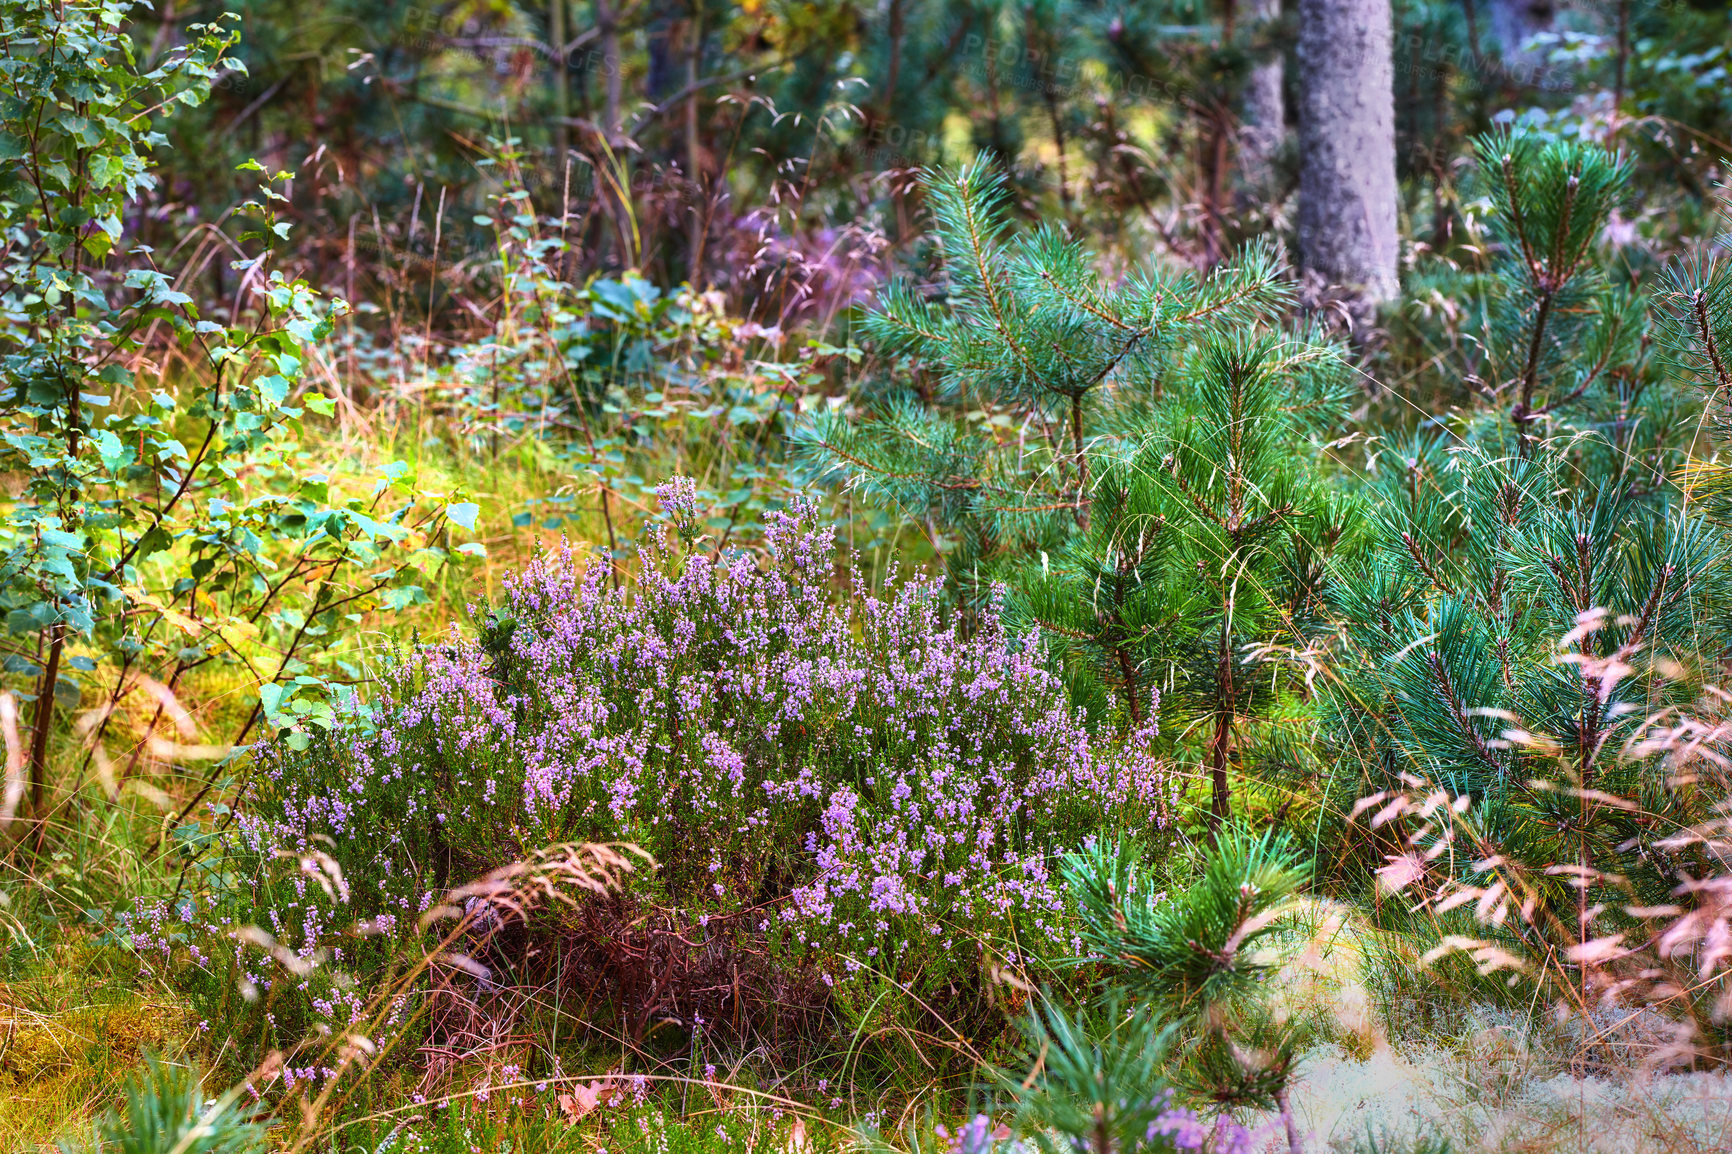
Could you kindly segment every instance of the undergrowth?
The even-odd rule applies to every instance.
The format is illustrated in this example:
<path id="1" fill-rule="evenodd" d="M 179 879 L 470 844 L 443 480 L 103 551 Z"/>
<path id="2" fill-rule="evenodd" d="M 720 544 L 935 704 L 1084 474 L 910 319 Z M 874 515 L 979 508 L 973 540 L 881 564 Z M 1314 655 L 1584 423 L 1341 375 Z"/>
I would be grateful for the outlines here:
<path id="1" fill-rule="evenodd" d="M 715 8 L 595 7 L 592 32 L 497 4 L 460 31 L 490 51 L 566 56 L 592 36 L 612 53 L 560 71 L 561 189 L 521 136 L 465 133 L 456 144 L 486 177 L 459 226 L 417 168 L 409 219 L 346 232 L 346 301 L 313 278 L 339 242 L 307 231 L 307 186 L 365 187 L 322 143 L 299 174 L 241 164 L 247 195 L 217 221 L 180 221 L 162 149 L 196 107 L 234 97 L 242 75 L 233 19 L 193 25 L 168 5 L 148 46 L 124 0 L 0 0 L 0 218 L 0 649 L 0 1139 L 26 1150 L 686 1154 L 1120 1154 L 1267 1149 L 1727 1148 L 1732 1134 L 1690 1104 L 1725 1092 L 1732 1047 L 1732 696 L 1724 689 L 1732 605 L 1732 261 L 1709 219 L 1721 194 L 1652 180 L 1654 159 L 1725 84 L 1719 48 L 1678 59 L 1644 31 L 1683 17 L 1618 8 L 1616 96 L 1485 124 L 1465 74 L 1426 84 L 1473 107 L 1402 195 L 1435 217 L 1410 237 L 1406 298 L 1369 328 L 1346 325 L 1284 262 L 1288 209 L 1272 168 L 1237 215 L 1224 181 L 1241 74 L 1279 63 L 1281 31 L 1265 12 L 1206 47 L 1195 5 L 1095 31 L 1119 67 L 1155 68 L 1193 127 L 1103 100 L 1085 127 L 1064 111 L 1100 79 L 1047 83 L 1107 9 L 1031 5 L 1014 69 L 986 68 L 989 149 L 962 166 L 867 180 L 849 169 L 897 120 L 824 85 L 813 117 L 777 109 L 768 70 L 718 94 L 698 83 Z M 764 206 L 740 212 L 697 131 L 713 96 L 773 134 L 812 134 L 803 162 L 748 146 Z M 747 5 L 727 41 L 752 59 L 774 39 L 859 47 L 823 7 Z M 638 22 L 658 102 L 684 50 L 692 83 L 621 131 L 618 21 Z M 1397 1070 L 1430 1096 L 1398 1116 L 1330 1116 L 1329 1079 Z M 968 73 L 979 13 L 963 13 L 945 52 L 890 75 Z M 661 118 L 688 126 L 682 162 L 640 155 L 635 133 Z M 363 89 L 407 92 L 371 50 L 343 63 Z M 1570 32 L 1543 45 L 1590 68 L 1611 44 Z M 1113 220 L 1135 204 L 1163 243 L 1152 256 Z M 1198 187 L 1147 141 L 1206 152 Z M 669 239 L 684 234 L 692 282 L 675 284 Z M 1625 115 L 1632 67 L 1651 115 Z M 959 112 L 933 138 L 970 139 Z"/>

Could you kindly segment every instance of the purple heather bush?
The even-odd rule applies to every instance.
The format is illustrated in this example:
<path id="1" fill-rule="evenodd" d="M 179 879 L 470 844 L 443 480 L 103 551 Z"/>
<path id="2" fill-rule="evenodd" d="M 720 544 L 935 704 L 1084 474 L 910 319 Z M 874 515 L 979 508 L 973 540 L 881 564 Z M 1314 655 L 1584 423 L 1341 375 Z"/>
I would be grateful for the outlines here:
<path id="1" fill-rule="evenodd" d="M 255 796 L 235 822 L 237 860 L 255 861 L 259 881 L 227 898 L 141 910 L 132 921 L 136 944 L 153 957 L 191 940 L 199 962 L 223 952 L 258 989 L 287 981 L 336 1025 L 358 1014 L 368 991 L 269 963 L 257 946 L 209 933 L 251 922 L 295 957 L 355 963 L 407 945 L 438 892 L 554 843 L 584 840 L 635 843 L 659 863 L 634 875 L 628 887 L 637 900 L 677 911 L 698 931 L 718 916 L 742 925 L 784 964 L 811 968 L 832 988 L 935 966 L 981 966 L 983 943 L 1012 962 L 1077 952 L 1053 858 L 1101 831 L 1163 826 L 1173 790 L 1143 733 L 1122 742 L 1092 734 L 1035 645 L 1009 638 L 991 613 L 966 635 L 934 580 L 910 576 L 881 597 L 866 593 L 807 504 L 770 518 L 767 556 L 715 557 L 703 539 L 691 484 L 677 480 L 659 489 L 666 521 L 650 530 L 636 579 L 615 590 L 609 567 L 566 548 L 540 557 L 508 583 L 482 637 L 422 646 L 397 658 L 369 699 L 299 752 L 278 741 L 257 751 Z"/>

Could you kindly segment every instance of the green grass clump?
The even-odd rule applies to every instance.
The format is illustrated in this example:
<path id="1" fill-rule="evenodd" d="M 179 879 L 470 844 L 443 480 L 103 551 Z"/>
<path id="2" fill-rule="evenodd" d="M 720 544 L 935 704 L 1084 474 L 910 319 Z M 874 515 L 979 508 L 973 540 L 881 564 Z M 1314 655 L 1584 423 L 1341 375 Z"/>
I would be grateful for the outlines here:
<path id="1" fill-rule="evenodd" d="M 0 1131 L 20 1150 L 43 1147 L 63 1139 L 82 1140 L 96 1115 L 116 1103 L 119 1087 L 153 1054 L 182 1056 L 204 1050 L 207 1033 L 185 1000 L 158 986 L 139 986 L 131 959 L 122 951 L 99 943 L 90 935 L 66 935 L 34 956 L 11 956 L 7 980 L 0 982 Z"/>

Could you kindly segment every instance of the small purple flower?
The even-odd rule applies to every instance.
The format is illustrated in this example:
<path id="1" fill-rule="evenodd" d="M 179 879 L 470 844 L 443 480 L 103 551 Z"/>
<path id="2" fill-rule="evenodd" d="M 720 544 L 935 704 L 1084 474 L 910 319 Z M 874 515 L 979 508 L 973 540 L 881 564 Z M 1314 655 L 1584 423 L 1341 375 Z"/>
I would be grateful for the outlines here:
<path id="1" fill-rule="evenodd" d="M 1175 1149 L 1183 1151 L 1202 1150 L 1210 1136 L 1210 1131 L 1193 1111 L 1180 1108 L 1169 1108 L 1158 1115 L 1148 1128 L 1144 1141 L 1152 1146 L 1158 1139 L 1163 1139 Z"/>

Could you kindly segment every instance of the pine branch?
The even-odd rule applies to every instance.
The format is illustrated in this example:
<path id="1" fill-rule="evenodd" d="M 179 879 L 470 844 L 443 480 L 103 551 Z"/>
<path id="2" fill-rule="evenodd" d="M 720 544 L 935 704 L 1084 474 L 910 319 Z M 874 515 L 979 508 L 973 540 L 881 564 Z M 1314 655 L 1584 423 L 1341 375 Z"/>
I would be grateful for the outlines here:
<path id="1" fill-rule="evenodd" d="M 975 266 L 975 273 L 991 313 L 995 329 L 1031 377 L 1038 379 L 1039 375 L 1028 355 L 1016 338 L 1006 318 L 1006 308 L 1001 298 L 996 273 L 987 263 L 987 242 L 978 215 L 978 205 L 970 187 L 972 170 L 964 169 L 956 178 L 957 207 L 962 211 L 969 248 L 969 255 Z"/>
<path id="2" fill-rule="evenodd" d="M 890 480 L 912 481 L 920 485 L 948 491 L 987 491 L 989 487 L 975 477 L 950 480 L 935 478 L 930 475 L 900 472 L 889 470 L 848 452 L 829 441 L 814 436 L 809 443 L 821 449 L 867 473 Z"/>
<path id="3" fill-rule="evenodd" d="M 1163 465 L 1173 477 L 1181 492 L 1201 515 L 1216 525 L 1224 529 L 1228 528 L 1227 522 L 1190 487 L 1180 472 L 1176 455 L 1170 454 L 1163 459 Z"/>
<path id="4" fill-rule="evenodd" d="M 1049 269 L 1041 269 L 1037 274 L 1053 292 L 1072 305 L 1119 329 L 1132 334 L 1132 341 L 1147 337 L 1153 333 L 1153 326 L 1136 327 L 1107 312 L 1099 306 L 1081 299 L 1064 288 Z"/>
<path id="5" fill-rule="evenodd" d="M 1619 339 L 1624 333 L 1625 320 L 1622 311 L 1614 310 L 1609 325 L 1609 331 L 1603 335 L 1603 347 L 1575 388 L 1563 397 L 1552 400 L 1531 413 L 1534 419 L 1539 419 L 1562 407 L 1572 403 L 1584 395 L 1606 370 L 1619 350 Z"/>
<path id="6" fill-rule="evenodd" d="M 1427 652 L 1426 664 L 1453 722 L 1478 758 L 1495 773 L 1501 776 L 1504 770 L 1471 722 L 1457 696 L 1453 682 L 1439 652 L 1435 648 Z"/>
<path id="7" fill-rule="evenodd" d="M 1693 294 L 1692 305 L 1703 347 L 1713 371 L 1717 390 L 1721 392 L 1732 392 L 1732 373 L 1720 352 L 1713 328 L 1709 321 L 1708 300 L 1706 291 L 1699 289 Z"/>
<path id="8" fill-rule="evenodd" d="M 1511 415 L 1512 421 L 1519 427 L 1537 419 L 1530 411 L 1532 395 L 1537 384 L 1540 354 L 1547 332 L 1555 297 L 1550 290 L 1542 290 L 1537 314 L 1530 337 L 1527 355 L 1521 378 L 1521 387 L 1519 399 Z"/>
<path id="9" fill-rule="evenodd" d="M 1661 569 L 1651 589 L 1650 594 L 1627 640 L 1621 648 L 1633 652 L 1641 645 L 1656 619 L 1661 602 L 1669 582 L 1676 572 L 1675 565 L 1665 564 Z"/>
<path id="10" fill-rule="evenodd" d="M 1453 595 L 1454 590 L 1439 574 L 1420 548 L 1415 538 L 1409 532 L 1401 531 L 1400 537 L 1409 555 L 1420 570 L 1434 586 L 1446 594 Z"/>
<path id="11" fill-rule="evenodd" d="M 1555 234 L 1552 258 L 1548 266 L 1547 288 L 1553 291 L 1573 277 L 1580 253 L 1566 261 L 1564 247 L 1568 239 L 1581 185 L 1580 162 L 1578 157 L 1576 171 L 1571 173 L 1566 183 L 1566 192 L 1561 223 Z"/>
<path id="12" fill-rule="evenodd" d="M 1542 282 L 1541 270 L 1533 254 L 1532 246 L 1529 239 L 1520 197 L 1521 186 L 1516 174 L 1515 158 L 1512 152 L 1506 150 L 1501 157 L 1501 169 L 1504 181 L 1512 226 L 1520 245 L 1523 259 L 1532 282 L 1537 286 Z"/>

